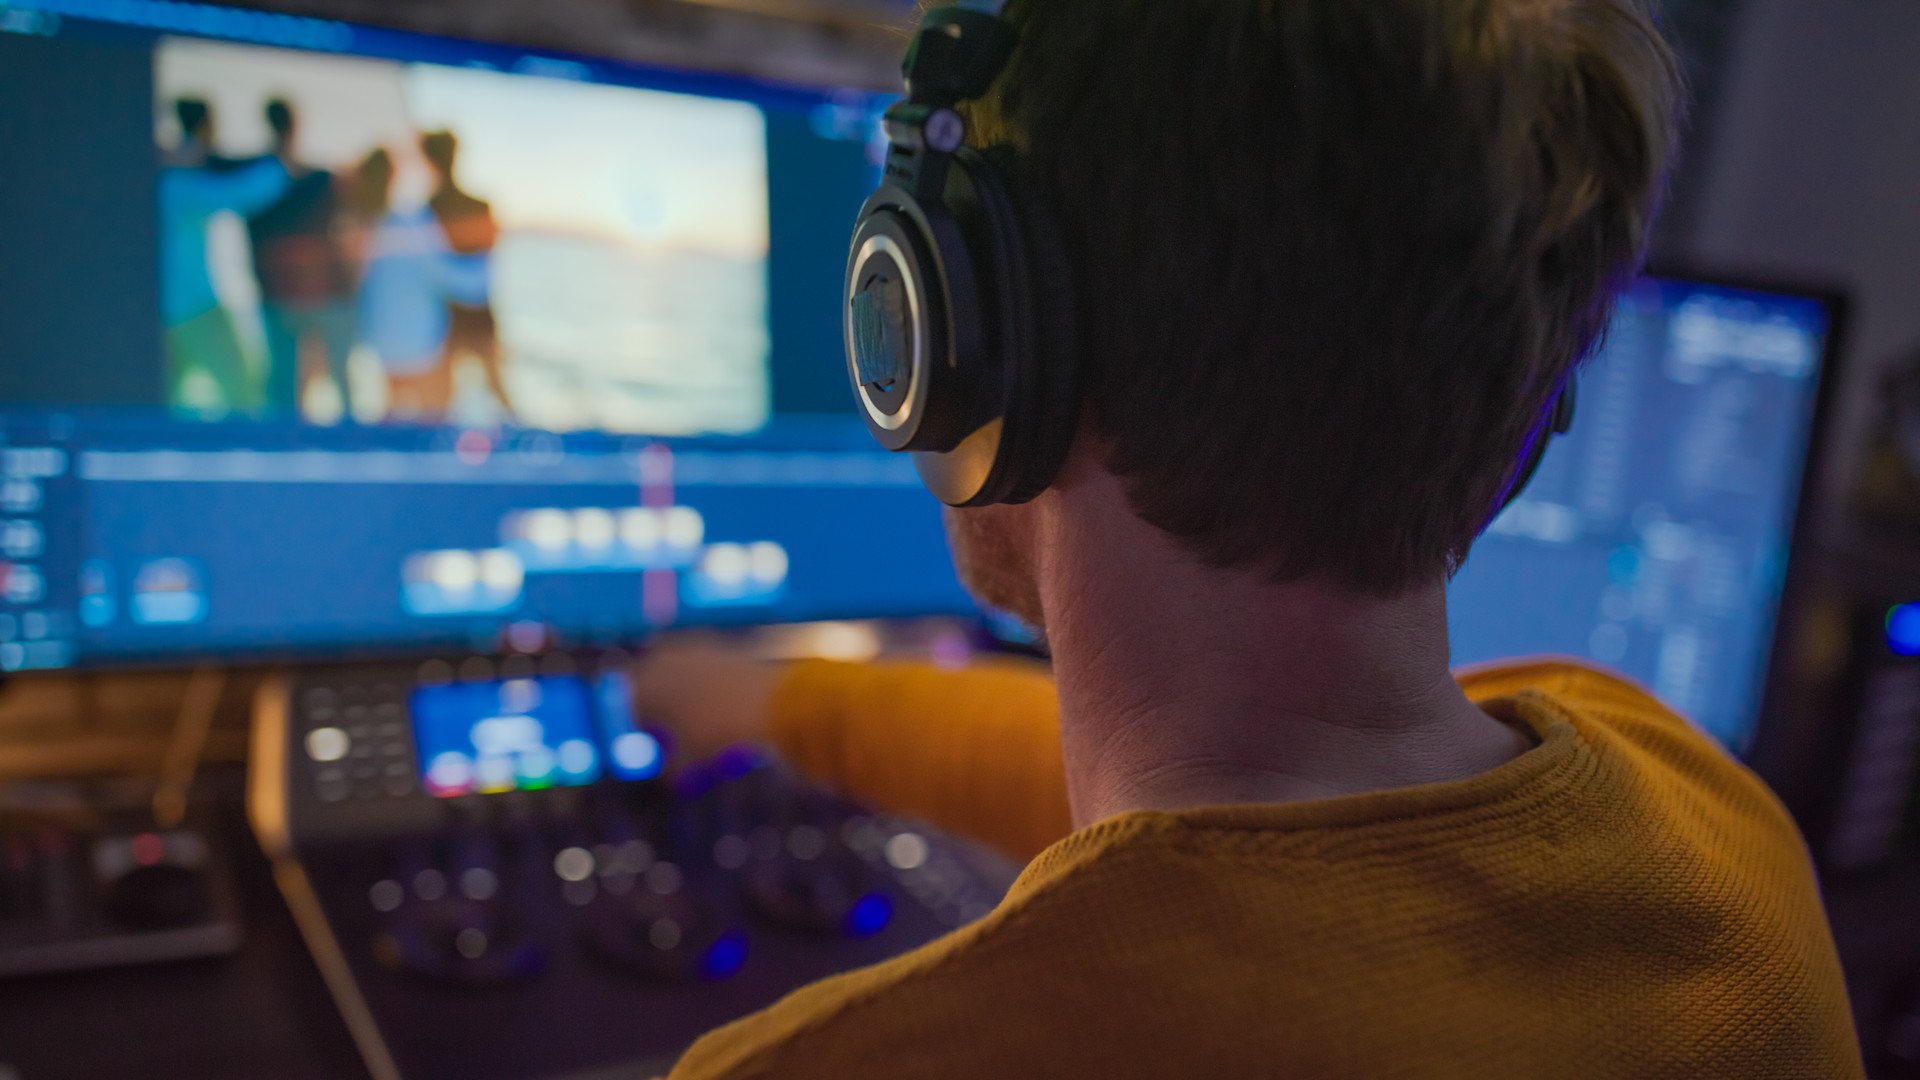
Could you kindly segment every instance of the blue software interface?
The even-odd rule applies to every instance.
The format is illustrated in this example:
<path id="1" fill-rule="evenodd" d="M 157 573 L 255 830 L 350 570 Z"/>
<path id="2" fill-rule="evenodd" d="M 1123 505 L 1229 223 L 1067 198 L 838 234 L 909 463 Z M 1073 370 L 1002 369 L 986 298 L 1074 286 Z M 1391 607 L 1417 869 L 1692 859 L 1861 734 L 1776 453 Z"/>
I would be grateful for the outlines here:
<path id="1" fill-rule="evenodd" d="M 1581 377 L 1575 424 L 1549 451 L 1534 481 L 1480 539 L 1449 591 L 1454 658 L 1459 664 L 1546 652 L 1582 657 L 1623 670 L 1731 747 L 1744 747 L 1756 722 L 1812 429 L 1832 313 L 1815 299 L 1656 279 L 1642 281 L 1624 297 L 1608 338 Z"/>
<path id="2" fill-rule="evenodd" d="M 567 640 L 622 640 L 661 626 L 967 610 L 946 555 L 937 509 L 906 460 L 884 454 L 862 432 L 845 391 L 837 309 L 848 226 L 878 172 L 878 97 L 520 51 L 311 19 L 143 0 L 29 0 L 0 6 L 0 392 L 0 666 L 13 671 L 86 663 L 492 645 L 519 629 L 553 627 Z"/>

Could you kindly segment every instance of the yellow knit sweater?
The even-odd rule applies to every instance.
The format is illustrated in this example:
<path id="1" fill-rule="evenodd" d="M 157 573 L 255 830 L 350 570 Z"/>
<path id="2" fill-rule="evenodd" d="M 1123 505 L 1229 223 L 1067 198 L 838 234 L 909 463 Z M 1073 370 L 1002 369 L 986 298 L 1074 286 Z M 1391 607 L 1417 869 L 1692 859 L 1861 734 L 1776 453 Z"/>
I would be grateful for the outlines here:
<path id="1" fill-rule="evenodd" d="M 1647 694 L 1605 674 L 1560 663 L 1488 668 L 1461 679 L 1481 707 L 1537 734 L 1536 748 L 1475 779 L 1312 802 L 1121 814 L 1069 835 L 1052 684 L 1041 674 L 1005 666 L 956 674 L 913 665 L 800 665 L 779 691 L 774 741 L 801 766 L 870 801 L 988 841 L 1022 857 L 1039 850 L 1003 903 L 983 920 L 890 962 L 825 980 L 700 1040 L 682 1059 L 672 1078 L 1026 1077 L 1549 1078 L 1849 1078 L 1863 1075 L 1838 964 L 1804 847 L 1790 819 L 1761 783 Z"/>

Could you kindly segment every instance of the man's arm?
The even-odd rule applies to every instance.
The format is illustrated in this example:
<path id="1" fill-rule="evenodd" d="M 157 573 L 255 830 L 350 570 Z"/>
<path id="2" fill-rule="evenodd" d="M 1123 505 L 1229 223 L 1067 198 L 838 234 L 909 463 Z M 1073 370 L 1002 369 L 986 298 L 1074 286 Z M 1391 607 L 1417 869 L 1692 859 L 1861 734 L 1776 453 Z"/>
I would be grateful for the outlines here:
<path id="1" fill-rule="evenodd" d="M 801 769 L 876 807 L 908 814 L 992 846 L 1015 858 L 1026 860 L 1071 831 L 1060 744 L 1058 701 L 1052 679 L 1038 666 L 1002 661 L 954 671 L 919 663 L 843 664 L 808 660 L 792 666 L 777 686 L 771 709 L 770 741 Z"/>
<path id="2" fill-rule="evenodd" d="M 758 741 L 771 744 L 803 771 L 875 807 L 921 818 L 938 827 L 986 843 L 1019 860 L 1029 858 L 1071 830 L 1059 739 L 1057 698 L 1051 678 L 1036 665 L 1001 660 L 955 671 L 920 663 L 845 664 L 811 660 L 778 667 L 709 647 L 668 647 L 647 658 L 633 673 L 636 708 L 674 728 L 696 757 L 731 742 Z"/>

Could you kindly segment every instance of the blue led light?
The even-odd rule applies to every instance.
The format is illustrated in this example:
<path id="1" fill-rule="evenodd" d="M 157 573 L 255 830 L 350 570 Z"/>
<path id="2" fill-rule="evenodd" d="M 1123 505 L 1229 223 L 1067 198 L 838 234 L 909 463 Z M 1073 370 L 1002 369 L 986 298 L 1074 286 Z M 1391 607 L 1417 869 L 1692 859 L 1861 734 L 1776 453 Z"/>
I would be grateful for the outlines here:
<path id="1" fill-rule="evenodd" d="M 701 969 L 704 977 L 711 980 L 724 979 L 738 972 L 746 960 L 748 949 L 747 935 L 738 931 L 730 931 L 723 934 L 708 947 L 701 960 Z"/>
<path id="2" fill-rule="evenodd" d="M 658 739 L 644 731 L 629 731 L 616 736 L 612 741 L 611 754 L 617 776 L 630 780 L 649 779 L 661 773 L 664 763 L 664 756 Z"/>
<path id="3" fill-rule="evenodd" d="M 856 936 L 870 936 L 882 930 L 889 924 L 893 911 L 892 901 L 884 894 L 872 893 L 861 897 L 852 907 L 847 918 L 847 931 Z"/>
<path id="4" fill-rule="evenodd" d="M 766 766 L 769 762 L 764 752 L 749 744 L 737 744 L 723 749 L 712 758 L 710 765 L 716 776 L 717 782 L 725 782 L 743 777 Z"/>
<path id="5" fill-rule="evenodd" d="M 1885 622 L 1885 636 L 1890 649 L 1897 654 L 1907 656 L 1920 655 L 1920 603 L 1904 603 L 1893 607 L 1888 611 Z"/>

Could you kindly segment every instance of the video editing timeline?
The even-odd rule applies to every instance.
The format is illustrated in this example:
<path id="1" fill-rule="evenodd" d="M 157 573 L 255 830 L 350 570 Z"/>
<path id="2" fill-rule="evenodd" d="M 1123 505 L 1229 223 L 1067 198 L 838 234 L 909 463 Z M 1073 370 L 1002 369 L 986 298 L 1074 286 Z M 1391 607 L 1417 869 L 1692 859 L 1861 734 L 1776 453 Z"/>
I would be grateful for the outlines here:
<path id="1" fill-rule="evenodd" d="M 404 596 L 407 609 L 417 615 L 505 612 L 518 603 L 527 575 L 631 572 L 640 574 L 639 608 L 655 625 L 671 624 L 682 601 L 696 608 L 723 606 L 767 607 L 781 598 L 791 563 L 786 547 L 774 539 L 705 542 L 705 520 L 696 508 L 674 503 L 675 475 L 691 467 L 696 483 L 763 484 L 777 479 L 798 484 L 869 483 L 906 480 L 906 472 L 870 454 L 714 457 L 693 452 L 681 462 L 669 448 L 656 444 L 638 453 L 633 461 L 640 492 L 640 506 L 529 509 L 511 512 L 501 521 L 500 547 L 469 552 L 459 549 L 417 553 L 407 558 Z"/>
<path id="2" fill-rule="evenodd" d="M 257 703 L 249 810 L 281 883 L 374 1077 L 489 1079 L 662 1073 L 691 1040 L 814 979 L 893 956 L 991 911 L 1017 871 L 1002 859 L 913 823 L 856 807 L 743 750 L 667 778 L 661 744 L 633 722 L 624 685 L 625 653 L 557 653 L 308 670 L 265 686 Z"/>
<path id="3" fill-rule="evenodd" d="M 1756 721 L 1812 428 L 1831 315 L 1822 302 L 1810 298 L 1648 278 L 1625 295 L 1604 347 L 1583 372 L 1575 426 L 1549 452 L 1531 486 L 1490 527 L 1449 589 L 1455 663 L 1548 653 L 1586 657 L 1627 672 L 1733 749 L 1744 747 Z"/>
<path id="4" fill-rule="evenodd" d="M 853 423 L 778 420 L 753 437 L 673 440 L 419 429 L 308 430 L 292 435 L 240 425 L 113 424 L 38 415 L 0 418 L 9 486 L 32 495 L 34 509 L 1 517 L 6 538 L 24 537 L 5 561 L 7 590 L 0 605 L 0 663 L 12 670 L 211 655 L 264 656 L 497 644 L 530 633 L 537 641 L 616 642 L 665 626 L 968 612 L 972 609 L 946 554 L 939 511 L 905 458 L 876 449 Z"/>

